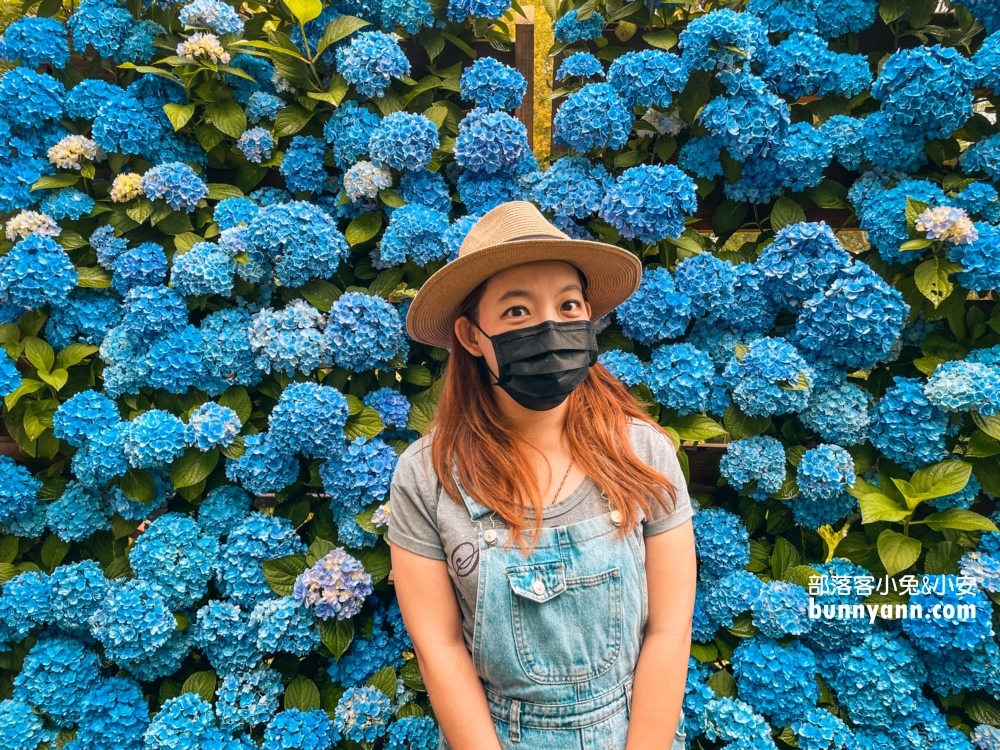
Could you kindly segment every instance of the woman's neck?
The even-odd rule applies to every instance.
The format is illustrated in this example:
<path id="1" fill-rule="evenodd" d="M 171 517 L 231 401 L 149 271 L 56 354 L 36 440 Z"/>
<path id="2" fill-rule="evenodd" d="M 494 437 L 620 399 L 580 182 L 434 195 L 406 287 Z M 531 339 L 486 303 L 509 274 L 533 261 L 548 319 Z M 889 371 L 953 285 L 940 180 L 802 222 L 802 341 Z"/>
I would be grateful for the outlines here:
<path id="1" fill-rule="evenodd" d="M 508 419 L 513 425 L 523 440 L 529 443 L 546 455 L 562 451 L 563 436 L 568 408 L 567 401 L 552 409 L 544 411 L 531 410 L 521 406 L 512 400 L 504 410 Z"/>

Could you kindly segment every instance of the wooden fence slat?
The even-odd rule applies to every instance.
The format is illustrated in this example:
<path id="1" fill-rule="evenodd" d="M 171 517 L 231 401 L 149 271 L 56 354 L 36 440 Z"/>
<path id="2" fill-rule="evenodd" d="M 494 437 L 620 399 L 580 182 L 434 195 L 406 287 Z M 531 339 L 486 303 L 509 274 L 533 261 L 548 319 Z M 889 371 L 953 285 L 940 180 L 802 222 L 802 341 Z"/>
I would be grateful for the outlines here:
<path id="1" fill-rule="evenodd" d="M 534 41 L 535 37 L 534 16 L 534 6 L 524 6 L 525 17 L 517 16 L 515 28 L 514 60 L 516 69 L 523 75 L 527 82 L 527 87 L 521 107 L 515 110 L 515 115 L 525 126 L 527 130 L 529 146 L 534 150 Z"/>

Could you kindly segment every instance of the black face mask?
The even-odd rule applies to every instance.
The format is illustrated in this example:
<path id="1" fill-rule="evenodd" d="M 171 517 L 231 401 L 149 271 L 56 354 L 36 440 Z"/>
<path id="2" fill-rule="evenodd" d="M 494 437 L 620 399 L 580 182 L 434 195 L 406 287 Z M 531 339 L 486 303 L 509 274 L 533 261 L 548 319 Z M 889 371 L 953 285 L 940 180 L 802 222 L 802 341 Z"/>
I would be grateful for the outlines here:
<path id="1" fill-rule="evenodd" d="M 486 365 L 484 357 L 477 359 L 478 364 L 497 379 L 496 383 L 519 404 L 529 409 L 543 411 L 554 408 L 563 402 L 576 387 L 586 379 L 590 367 L 597 361 L 598 353 L 595 328 L 590 320 L 562 322 L 548 320 L 536 325 L 491 336 L 482 331 L 492 342 L 500 374 L 495 376 Z"/>

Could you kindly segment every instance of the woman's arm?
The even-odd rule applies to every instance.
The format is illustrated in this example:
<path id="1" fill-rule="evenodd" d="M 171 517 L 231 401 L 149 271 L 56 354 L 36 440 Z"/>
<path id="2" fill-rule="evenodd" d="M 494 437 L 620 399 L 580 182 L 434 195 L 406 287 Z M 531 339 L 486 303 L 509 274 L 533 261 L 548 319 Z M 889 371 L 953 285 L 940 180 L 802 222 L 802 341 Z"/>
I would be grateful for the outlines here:
<path id="1" fill-rule="evenodd" d="M 691 641 L 691 630 L 697 572 L 692 521 L 688 520 L 674 528 L 645 538 L 647 581 L 649 596 L 649 614 L 639 660 L 636 669 L 626 750 L 649 750 L 670 748 L 677 728 L 683 699 Z"/>
<path id="2" fill-rule="evenodd" d="M 445 562 L 421 556 L 390 543 L 393 577 L 398 601 L 405 626 L 413 642 L 422 677 L 437 719 L 452 750 L 500 750 L 484 691 L 463 638 L 461 614 Z"/>

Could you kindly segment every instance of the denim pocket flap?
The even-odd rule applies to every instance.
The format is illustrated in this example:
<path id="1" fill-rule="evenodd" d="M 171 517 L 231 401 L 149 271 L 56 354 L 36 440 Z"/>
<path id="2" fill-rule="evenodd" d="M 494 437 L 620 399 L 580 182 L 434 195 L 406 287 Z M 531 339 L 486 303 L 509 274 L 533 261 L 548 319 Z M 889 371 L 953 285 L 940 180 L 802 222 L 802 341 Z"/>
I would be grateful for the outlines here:
<path id="1" fill-rule="evenodd" d="M 566 590 L 565 564 L 561 560 L 513 567 L 506 570 L 512 591 L 519 596 L 539 603 L 547 601 Z"/>

